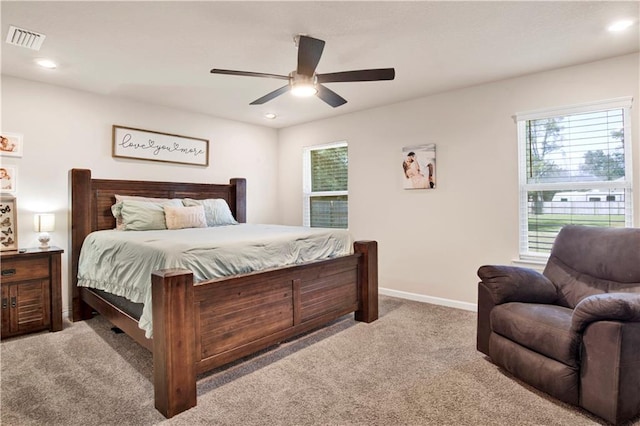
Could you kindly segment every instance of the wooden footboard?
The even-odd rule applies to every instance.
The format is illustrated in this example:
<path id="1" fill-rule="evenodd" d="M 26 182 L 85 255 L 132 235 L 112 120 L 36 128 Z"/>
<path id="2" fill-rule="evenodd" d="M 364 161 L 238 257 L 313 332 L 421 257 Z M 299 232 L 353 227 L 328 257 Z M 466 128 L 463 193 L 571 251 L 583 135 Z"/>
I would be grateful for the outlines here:
<path id="1" fill-rule="evenodd" d="M 156 408 L 168 418 L 196 405 L 196 374 L 202 373 L 328 323 L 353 311 L 357 320 L 368 322 L 377 320 L 377 242 L 355 242 L 355 255 L 274 270 L 193 284 L 193 276 L 189 270 L 160 270 L 153 275 L 154 381 Z"/>
<path id="2" fill-rule="evenodd" d="M 73 298 L 73 321 L 89 319 L 94 309 L 141 344 L 153 351 L 155 405 L 165 417 L 171 417 L 196 405 L 196 375 L 202 373 L 328 323 L 350 312 L 355 312 L 355 320 L 372 323 L 378 316 L 377 242 L 373 241 L 355 242 L 353 255 L 198 283 L 194 285 L 192 272 L 181 269 L 156 271 L 152 278 L 153 340 L 146 339 L 142 330 L 138 328 L 137 320 L 92 290 L 77 286 L 78 259 L 83 241 L 90 232 L 116 227 L 110 206 L 115 202 L 115 194 L 165 198 L 222 198 L 226 200 L 238 222 L 246 222 L 246 183 L 244 179 L 231 179 L 229 185 L 92 179 L 90 170 L 76 168 L 70 172 L 72 199 L 71 287 Z"/>

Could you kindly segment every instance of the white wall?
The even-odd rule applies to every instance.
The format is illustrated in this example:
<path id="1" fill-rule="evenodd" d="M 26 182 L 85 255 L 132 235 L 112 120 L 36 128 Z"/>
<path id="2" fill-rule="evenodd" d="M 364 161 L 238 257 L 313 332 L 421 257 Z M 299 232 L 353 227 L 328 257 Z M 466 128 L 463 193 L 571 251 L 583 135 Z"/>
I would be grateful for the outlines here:
<path id="1" fill-rule="evenodd" d="M 469 304 L 476 301 L 478 267 L 486 263 L 508 264 L 518 256 L 518 167 L 516 126 L 511 116 L 519 112 L 633 95 L 633 154 L 635 183 L 640 175 L 640 145 L 638 111 L 639 56 L 634 54 L 603 61 L 463 89 L 284 129 L 279 132 L 279 183 L 280 204 L 287 207 L 280 210 L 280 221 L 285 224 L 300 224 L 302 219 L 302 147 L 342 140 L 349 142 L 349 225 L 356 239 L 377 239 L 379 246 L 379 286 L 389 289 L 424 296 Z M 437 190 L 402 190 L 402 146 L 435 143 L 437 160 Z M 640 225 L 640 183 L 634 188 L 635 224 Z"/>
<path id="2" fill-rule="evenodd" d="M 226 182 L 232 177 L 248 178 L 248 222 L 302 224 L 302 147 L 343 140 L 349 141 L 350 169 L 350 228 L 356 238 L 378 240 L 380 286 L 388 289 L 471 304 L 476 300 L 477 267 L 486 263 L 510 263 L 518 254 L 518 190 L 516 128 L 511 116 L 517 112 L 633 95 L 633 151 L 635 183 L 640 175 L 640 146 L 638 108 L 639 58 L 638 54 L 454 91 L 276 131 L 272 129 L 172 109 L 36 83 L 10 77 L 2 76 L 2 131 L 24 134 L 24 157 L 2 159 L 3 163 L 18 167 L 19 245 L 25 247 L 38 245 L 31 225 L 33 212 L 55 211 L 57 226 L 51 241 L 66 250 L 63 259 L 63 307 L 68 310 L 69 197 L 68 170 L 75 167 L 92 169 L 95 177 L 164 180 Z M 111 126 L 115 124 L 210 139 L 210 164 L 208 168 L 111 158 Z M 437 190 L 410 191 L 402 189 L 401 148 L 408 145 L 437 143 Z M 640 225 L 640 183 L 634 191 L 635 225 Z"/>
<path id="3" fill-rule="evenodd" d="M 198 182 L 227 183 L 231 177 L 245 177 L 247 181 L 247 222 L 272 223 L 277 222 L 277 132 L 272 129 L 161 107 L 47 85 L 10 77 L 2 76 L 2 131 L 24 134 L 24 154 L 22 158 L 2 157 L 3 164 L 18 167 L 18 240 L 20 248 L 38 246 L 37 236 L 32 230 L 33 212 L 54 212 L 56 216 L 56 228 L 51 243 L 64 249 L 63 262 L 63 311 L 68 312 L 70 298 L 68 286 L 70 218 L 69 170 L 73 168 L 90 168 L 95 178 L 139 179 Z M 115 158 L 111 156 L 112 144 L 112 128 L 114 124 L 207 139 L 210 143 L 209 167 L 204 167 Z"/>

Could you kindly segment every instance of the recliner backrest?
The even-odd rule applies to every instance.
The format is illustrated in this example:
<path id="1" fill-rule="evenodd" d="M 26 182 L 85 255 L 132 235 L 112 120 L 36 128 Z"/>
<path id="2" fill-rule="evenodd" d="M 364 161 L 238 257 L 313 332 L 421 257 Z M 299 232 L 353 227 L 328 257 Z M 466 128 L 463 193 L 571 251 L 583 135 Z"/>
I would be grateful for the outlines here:
<path id="1" fill-rule="evenodd" d="M 586 297 L 596 294 L 612 292 L 640 292 L 640 228 L 611 228 L 571 225 L 562 228 L 554 242 L 551 253 L 543 274 L 558 287 L 559 299 L 558 304 L 573 308 Z"/>

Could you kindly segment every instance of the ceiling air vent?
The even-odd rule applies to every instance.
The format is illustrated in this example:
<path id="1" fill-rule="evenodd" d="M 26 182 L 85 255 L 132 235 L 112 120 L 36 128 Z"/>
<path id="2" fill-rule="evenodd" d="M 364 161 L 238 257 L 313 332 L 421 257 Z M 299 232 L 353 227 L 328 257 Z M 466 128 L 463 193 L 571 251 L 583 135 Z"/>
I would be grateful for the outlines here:
<path id="1" fill-rule="evenodd" d="M 12 45 L 28 48 L 34 50 L 39 51 L 46 36 L 46 35 L 32 31 L 12 26 L 10 26 L 9 31 L 7 35 L 6 42 Z"/>

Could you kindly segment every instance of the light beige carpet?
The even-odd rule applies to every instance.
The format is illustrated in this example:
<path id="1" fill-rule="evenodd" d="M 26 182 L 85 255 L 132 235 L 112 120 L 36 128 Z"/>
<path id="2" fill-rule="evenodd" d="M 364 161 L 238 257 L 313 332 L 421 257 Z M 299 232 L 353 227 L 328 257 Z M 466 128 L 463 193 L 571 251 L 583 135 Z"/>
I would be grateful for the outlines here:
<path id="1" fill-rule="evenodd" d="M 380 297 L 380 320 L 370 324 L 356 323 L 350 315 L 324 329 L 311 333 L 201 378 L 198 382 L 198 406 L 167 421 L 153 408 L 152 355 L 123 334 L 114 334 L 101 316 L 85 322 L 67 324 L 62 332 L 37 334 L 8 340 L 1 344 L 1 423 L 5 425 L 290 425 L 589 425 L 605 424 L 587 412 L 556 401 L 508 376 L 475 350 L 475 313 L 388 297 Z"/>

